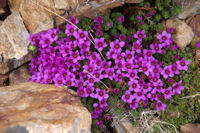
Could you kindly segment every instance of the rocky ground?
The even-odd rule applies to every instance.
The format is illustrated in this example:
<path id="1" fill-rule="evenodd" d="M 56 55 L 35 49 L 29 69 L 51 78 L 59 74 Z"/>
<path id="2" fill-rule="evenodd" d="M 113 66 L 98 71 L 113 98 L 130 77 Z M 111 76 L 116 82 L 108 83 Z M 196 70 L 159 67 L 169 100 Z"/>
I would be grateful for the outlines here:
<path id="1" fill-rule="evenodd" d="M 62 24 L 66 21 L 57 16 L 59 15 L 65 18 L 68 18 L 73 15 L 79 18 L 86 16 L 91 18 L 95 16 L 95 14 L 100 12 L 108 15 L 111 8 L 120 6 L 124 4 L 124 2 L 129 3 L 138 3 L 144 0 L 61 0 L 40 0 L 40 2 L 33 0 L 0 0 L 0 88 L 0 132 L 7 132 L 12 133 L 18 129 L 30 132 L 41 132 L 39 133 L 56 132 L 60 133 L 69 132 L 79 132 L 83 133 L 90 132 L 91 124 L 91 117 L 89 111 L 81 105 L 80 101 L 75 92 L 64 87 L 55 87 L 51 85 L 43 85 L 32 83 L 26 83 L 30 77 L 30 74 L 28 68 L 28 63 L 33 55 L 28 50 L 29 42 L 27 39 L 30 33 L 38 33 Z M 182 11 L 179 15 L 169 19 L 163 23 L 167 28 L 172 27 L 175 29 L 176 33 L 173 37 L 180 49 L 184 49 L 194 39 L 200 43 L 200 0 L 185 0 L 184 2 L 180 0 L 174 0 L 174 2 L 182 6 Z M 188 124 L 181 127 L 181 133 L 198 133 L 200 130 L 199 124 Z M 196 61 L 199 62 L 200 58 L 200 51 L 196 50 Z M 127 131 L 128 133 L 134 132 L 130 127 Z M 46 10 L 44 8 L 53 11 L 53 13 Z"/>

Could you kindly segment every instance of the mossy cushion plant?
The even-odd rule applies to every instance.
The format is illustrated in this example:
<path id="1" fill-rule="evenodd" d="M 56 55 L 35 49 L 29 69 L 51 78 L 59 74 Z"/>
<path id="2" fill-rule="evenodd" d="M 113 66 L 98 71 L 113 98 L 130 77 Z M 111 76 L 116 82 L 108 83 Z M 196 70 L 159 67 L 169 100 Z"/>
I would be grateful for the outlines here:
<path id="1" fill-rule="evenodd" d="M 113 115 L 110 111 L 113 107 L 116 113 L 120 114 L 129 112 L 136 116 L 145 109 L 156 110 L 162 114 L 160 118 L 179 127 L 183 123 L 177 123 L 177 118 L 170 120 L 166 112 L 173 109 L 176 111 L 183 111 L 183 102 L 189 102 L 178 98 L 195 92 L 197 87 L 199 86 L 198 82 L 194 83 L 193 89 L 188 89 L 188 85 L 195 80 L 186 80 L 186 77 L 194 76 L 190 71 L 197 71 L 197 68 L 191 68 L 194 62 L 192 55 L 188 54 L 184 51 L 180 51 L 171 38 L 171 34 L 173 34 L 173 28 L 162 30 L 161 20 L 169 18 L 174 12 L 168 9 L 171 8 L 178 14 L 179 8 L 172 6 L 170 0 L 158 1 L 160 0 L 144 2 L 133 6 L 136 10 L 132 14 L 123 14 L 119 12 L 115 12 L 108 16 L 99 15 L 93 19 L 83 18 L 80 22 L 74 17 L 69 18 L 72 24 L 67 24 L 64 31 L 56 28 L 34 35 L 31 34 L 29 39 L 32 45 L 29 49 L 35 51 L 35 56 L 31 61 L 30 66 L 30 70 L 32 74 L 30 81 L 46 84 L 54 84 L 58 86 L 66 85 L 71 88 L 76 90 L 84 106 L 88 108 L 93 119 L 92 132 L 112 132 L 111 124 Z M 196 110 L 196 106 L 194 106 L 195 100 L 193 98 L 191 103 Z M 192 123 L 196 119 L 193 116 L 191 119 Z M 187 53 L 192 48 L 186 48 Z M 179 116 L 184 118 L 187 115 L 183 112 L 184 116 Z M 154 126 L 155 130 L 160 131 Z M 130 120 L 134 123 L 138 122 Z"/>

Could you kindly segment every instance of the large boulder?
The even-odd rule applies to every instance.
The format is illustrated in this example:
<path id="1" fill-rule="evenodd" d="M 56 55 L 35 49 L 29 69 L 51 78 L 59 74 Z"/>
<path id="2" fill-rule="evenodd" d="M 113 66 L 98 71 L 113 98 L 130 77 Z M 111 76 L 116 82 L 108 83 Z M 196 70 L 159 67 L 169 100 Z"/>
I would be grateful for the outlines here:
<path id="1" fill-rule="evenodd" d="M 144 0 L 39 0 L 41 1 L 35 0 L 8 0 L 9 8 L 10 6 L 11 11 L 19 11 L 29 32 L 32 33 L 38 33 L 38 32 L 52 28 L 54 24 L 59 25 L 65 21 L 54 14 L 48 11 L 41 7 L 42 6 L 54 12 L 63 17 L 68 18 L 73 15 L 74 16 L 79 17 L 79 18 L 84 16 L 92 18 L 92 17 L 96 16 L 96 13 L 103 12 L 107 10 L 109 8 L 120 6 L 125 2 L 130 3 L 139 3 L 143 1 Z"/>
<path id="2" fill-rule="evenodd" d="M 182 10 L 178 15 L 178 18 L 181 19 L 185 19 L 191 16 L 195 16 L 195 15 L 200 13 L 200 0 L 173 0 L 177 5 L 181 6 Z"/>
<path id="3" fill-rule="evenodd" d="M 173 19 L 168 19 L 166 22 L 166 27 L 168 28 L 172 28 L 170 27 L 174 28 L 175 32 L 172 36 L 172 38 L 174 41 L 178 46 L 181 50 L 184 50 L 186 46 L 190 44 L 194 36 L 194 34 L 190 26 L 188 26 L 185 22 L 180 20 L 176 18 L 171 18 Z"/>
<path id="4" fill-rule="evenodd" d="M 198 42 L 200 42 L 200 15 L 196 15 L 196 16 L 188 18 L 186 22 L 192 29 L 194 33 L 195 37 L 195 40 Z"/>
<path id="5" fill-rule="evenodd" d="M 27 39 L 29 36 L 29 34 L 25 27 L 25 26 L 21 17 L 19 13 L 18 12 L 14 12 L 9 16 L 8 16 L 6 20 L 4 20 L 2 24 L 0 26 L 0 74 L 4 74 L 13 69 L 20 66 L 20 65 L 24 63 L 28 60 L 30 59 L 31 54 L 28 54 L 28 52 L 27 48 L 29 44 L 28 40 Z"/>
<path id="6" fill-rule="evenodd" d="M 52 85 L 47 85 L 28 82 L 27 83 L 23 83 L 19 85 L 13 86 L 4 87 L 0 88 L 0 132 L 3 133 L 14 133 L 21 131 L 27 133 L 89 133 L 91 126 L 91 116 L 87 109 L 84 107 L 82 105 L 79 98 L 75 92 L 71 90 L 66 87 L 56 87 Z"/>

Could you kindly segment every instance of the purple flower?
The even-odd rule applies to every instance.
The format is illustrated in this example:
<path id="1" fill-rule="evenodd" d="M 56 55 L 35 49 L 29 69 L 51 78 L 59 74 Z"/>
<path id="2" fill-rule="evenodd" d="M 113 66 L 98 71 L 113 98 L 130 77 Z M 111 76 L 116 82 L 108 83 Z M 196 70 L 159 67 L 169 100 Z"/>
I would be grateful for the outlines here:
<path id="1" fill-rule="evenodd" d="M 172 48 L 172 50 L 177 50 L 178 46 L 177 45 L 173 45 Z"/>
<path id="2" fill-rule="evenodd" d="M 150 92 L 152 93 L 148 93 L 147 97 L 153 101 L 157 100 L 156 101 L 159 99 L 158 98 L 156 92 L 158 90 L 154 89 Z"/>
<path id="3" fill-rule="evenodd" d="M 111 25 L 111 23 L 109 22 L 107 22 L 107 26 L 110 27 Z"/>
<path id="4" fill-rule="evenodd" d="M 130 92 L 131 91 L 133 91 L 134 89 L 134 91 L 140 88 L 140 85 L 139 85 L 137 80 L 132 80 L 128 82 Z"/>
<path id="5" fill-rule="evenodd" d="M 134 65 L 130 62 L 122 61 L 123 66 L 122 67 L 123 72 L 124 71 L 128 71 L 132 69 L 133 69 Z"/>
<path id="6" fill-rule="evenodd" d="M 86 40 L 88 36 L 88 32 L 86 31 L 82 31 L 84 30 L 79 29 L 77 33 L 75 32 L 74 36 L 77 40 L 82 41 Z"/>
<path id="7" fill-rule="evenodd" d="M 120 91 L 118 90 L 120 89 L 116 88 L 112 91 L 116 94 Z"/>
<path id="8" fill-rule="evenodd" d="M 88 85 L 85 90 L 87 95 L 93 98 L 96 98 L 96 95 L 94 93 L 94 88 L 89 85 Z"/>
<path id="9" fill-rule="evenodd" d="M 140 41 L 137 41 L 134 43 L 133 44 L 132 50 L 134 50 L 138 53 L 141 53 L 142 44 L 141 46 Z"/>
<path id="10" fill-rule="evenodd" d="M 34 35 L 30 33 L 30 35 L 28 39 L 29 40 L 31 44 L 36 46 L 38 39 L 38 35 L 36 34 Z"/>
<path id="11" fill-rule="evenodd" d="M 73 16 L 71 16 L 69 20 L 71 21 L 69 22 L 72 22 L 74 24 L 78 24 L 79 23 L 78 19 L 77 19 Z"/>
<path id="12" fill-rule="evenodd" d="M 94 22 L 97 23 L 103 23 L 103 17 L 101 16 L 97 16 L 99 17 L 95 17 Z"/>
<path id="13" fill-rule="evenodd" d="M 75 27 L 72 25 L 68 24 L 66 25 L 65 34 L 70 35 L 74 35 L 76 31 L 76 27 Z"/>
<path id="14" fill-rule="evenodd" d="M 94 109 L 94 113 L 101 114 L 103 110 L 101 109 L 103 108 L 99 107 L 101 106 L 96 103 L 93 104 Z"/>
<path id="15" fill-rule="evenodd" d="M 171 67 L 171 71 L 176 74 L 178 75 L 179 74 L 179 70 L 177 64 L 175 63 L 176 64 L 172 64 Z"/>
<path id="16" fill-rule="evenodd" d="M 142 21 L 142 17 L 141 16 L 137 16 L 137 20 L 140 21 Z"/>
<path id="17" fill-rule="evenodd" d="M 115 39 L 119 39 L 119 35 L 117 34 L 115 34 L 114 37 Z"/>
<path id="18" fill-rule="evenodd" d="M 169 78 L 168 81 L 168 83 L 172 84 L 174 80 L 171 78 Z"/>
<path id="19" fill-rule="evenodd" d="M 115 40 L 115 41 L 110 43 L 111 50 L 112 49 L 113 49 L 117 52 L 121 52 L 121 47 L 123 47 L 125 43 L 122 41 L 120 42 L 119 40 Z"/>
<path id="20" fill-rule="evenodd" d="M 128 37 L 129 42 L 130 41 L 134 39 L 133 38 L 130 34 Z"/>
<path id="21" fill-rule="evenodd" d="M 161 111 L 160 110 L 164 111 L 166 107 L 167 106 L 160 101 L 157 101 L 156 108 L 157 111 Z"/>
<path id="22" fill-rule="evenodd" d="M 161 78 L 160 80 L 160 75 L 156 75 L 152 76 L 152 78 L 150 80 L 154 86 L 156 86 L 161 83 L 162 83 Z"/>
<path id="23" fill-rule="evenodd" d="M 99 50 L 97 51 L 100 51 L 100 53 L 103 49 L 104 48 L 107 46 L 105 42 L 104 43 L 104 38 L 99 38 L 101 39 L 95 38 L 95 48 Z"/>
<path id="24" fill-rule="evenodd" d="M 179 55 L 175 55 L 174 58 L 176 60 L 180 59 L 179 58 Z"/>
<path id="25" fill-rule="evenodd" d="M 153 54 L 152 50 L 150 50 L 144 49 L 143 52 L 147 57 L 151 57 Z"/>
<path id="26" fill-rule="evenodd" d="M 125 40 L 126 36 L 122 34 L 123 35 L 120 35 L 119 39 L 121 40 Z"/>
<path id="27" fill-rule="evenodd" d="M 143 92 L 145 92 L 146 93 L 152 90 L 151 86 L 150 88 L 150 83 L 143 83 L 142 87 L 143 89 L 142 88 Z"/>
<path id="28" fill-rule="evenodd" d="M 132 61 L 134 59 L 135 51 L 131 50 L 133 51 L 127 50 L 125 52 L 126 57 L 125 55 L 125 57 L 127 61 Z"/>
<path id="29" fill-rule="evenodd" d="M 108 97 L 108 93 L 107 95 L 105 90 L 102 90 L 98 88 L 96 88 L 96 96 L 99 101 L 101 101 L 103 99 L 107 99 Z"/>
<path id="30" fill-rule="evenodd" d="M 96 32 L 97 36 L 102 36 L 102 31 L 101 30 L 97 30 Z"/>
<path id="31" fill-rule="evenodd" d="M 175 30 L 171 27 L 172 28 L 168 28 L 168 32 L 171 33 Z"/>
<path id="32" fill-rule="evenodd" d="M 87 97 L 87 94 L 84 88 L 80 88 L 77 90 L 77 94 L 81 97 Z"/>
<path id="33" fill-rule="evenodd" d="M 97 114 L 93 112 L 91 112 L 91 115 L 92 119 L 97 119 L 98 118 L 98 114 Z"/>
<path id="34" fill-rule="evenodd" d="M 104 123 L 100 120 L 96 122 L 97 127 L 98 126 L 100 126 Z"/>
<path id="35" fill-rule="evenodd" d="M 96 30 L 100 30 L 101 29 L 101 25 L 99 24 L 95 24 L 93 29 Z"/>
<path id="36" fill-rule="evenodd" d="M 131 80 L 138 79 L 139 78 L 137 74 L 138 71 L 136 70 L 131 70 L 133 69 L 127 71 L 129 72 L 125 75 Z"/>
<path id="37" fill-rule="evenodd" d="M 137 31 L 135 35 L 134 33 L 134 38 L 137 38 L 135 39 L 141 40 L 146 37 L 145 32 L 144 30 L 140 31 Z"/>
<path id="38" fill-rule="evenodd" d="M 113 60 L 114 58 L 116 63 L 119 62 L 125 61 L 124 60 L 125 53 L 118 53 L 113 55 Z"/>
<path id="39" fill-rule="evenodd" d="M 124 76 L 124 73 L 123 73 L 119 70 L 118 70 L 115 75 L 115 79 L 118 83 L 119 80 L 121 83 Z M 120 62 L 119 61 L 119 63 L 120 63 Z"/>
<path id="40" fill-rule="evenodd" d="M 113 68 L 109 68 L 105 71 L 106 73 L 107 74 L 103 75 L 111 80 L 113 80 L 113 79 L 115 76 L 114 69 Z"/>
<path id="41" fill-rule="evenodd" d="M 131 103 L 129 103 L 130 108 L 134 110 L 139 107 L 138 102 L 137 102 L 134 100 L 133 99 Z"/>
<path id="42" fill-rule="evenodd" d="M 118 19 L 119 22 L 124 22 L 125 18 L 124 20 L 124 16 L 119 16 Z"/>
<path id="43" fill-rule="evenodd" d="M 146 16 L 147 18 L 151 17 L 151 14 L 147 14 Z"/>
<path id="44" fill-rule="evenodd" d="M 139 69 L 139 72 L 143 72 L 144 74 L 148 76 L 152 70 L 151 71 L 150 63 L 145 61 L 143 61 L 142 65 Z"/>
<path id="45" fill-rule="evenodd" d="M 57 30 L 56 29 L 52 29 L 48 31 L 50 32 L 49 33 L 51 38 L 49 38 L 53 41 L 52 42 L 57 40 L 58 38 L 57 34 L 56 36 Z"/>
<path id="46" fill-rule="evenodd" d="M 142 25 L 143 25 L 142 21 L 137 24 L 141 26 Z"/>
<path id="47" fill-rule="evenodd" d="M 133 99 L 133 96 L 132 96 L 130 91 L 126 91 L 124 95 L 122 96 L 122 100 L 127 103 L 131 103 Z"/>
<path id="48" fill-rule="evenodd" d="M 151 44 L 150 47 L 151 48 L 153 53 L 161 53 L 162 55 L 162 51 L 161 48 L 162 50 L 162 45 L 160 45 L 157 43 L 153 44 Z"/>
<path id="49" fill-rule="evenodd" d="M 198 48 L 200 48 L 200 42 L 199 42 L 194 45 Z"/>
<path id="50" fill-rule="evenodd" d="M 147 3 L 146 2 L 145 7 L 149 7 L 149 4 Z"/>
<path id="51" fill-rule="evenodd" d="M 179 70 L 183 70 L 187 71 L 188 69 L 188 65 L 190 62 L 191 61 L 186 61 L 183 57 L 181 60 L 176 62 L 177 65 Z"/>
<path id="52" fill-rule="evenodd" d="M 171 70 L 171 66 L 165 66 L 163 70 L 162 69 L 161 73 L 165 79 L 169 77 L 169 76 L 172 77 L 174 76 L 174 74 Z"/>
<path id="53" fill-rule="evenodd" d="M 168 34 L 165 30 L 161 33 L 163 34 L 159 34 L 155 37 L 157 37 L 157 40 L 158 38 L 161 44 L 163 42 L 170 43 L 168 42 L 171 37 L 171 34 Z"/>
<path id="54" fill-rule="evenodd" d="M 181 90 L 185 89 L 184 88 L 184 86 L 181 86 L 182 80 L 180 80 L 180 81 L 172 85 L 172 86 L 174 90 L 173 89 L 174 93 L 177 93 L 175 94 L 179 95 L 181 94 Z"/>
<path id="55" fill-rule="evenodd" d="M 172 87 L 168 87 L 167 89 L 162 89 L 161 91 L 164 95 L 165 100 L 166 99 L 170 99 L 173 94 L 174 96 L 174 92 L 172 91 Z"/>
<path id="56" fill-rule="evenodd" d="M 108 106 L 107 102 L 105 101 L 108 99 L 103 99 L 99 101 L 100 107 L 103 108 Z"/>
<path id="57" fill-rule="evenodd" d="M 151 15 L 155 14 L 155 11 L 152 10 L 150 13 L 151 13 Z"/>
<path id="58" fill-rule="evenodd" d="M 133 97 L 136 98 L 136 102 L 139 102 L 141 100 L 146 100 L 145 94 L 146 93 L 140 90 L 141 89 L 137 89 L 133 91 L 135 91 L 135 95 L 134 93 Z"/>

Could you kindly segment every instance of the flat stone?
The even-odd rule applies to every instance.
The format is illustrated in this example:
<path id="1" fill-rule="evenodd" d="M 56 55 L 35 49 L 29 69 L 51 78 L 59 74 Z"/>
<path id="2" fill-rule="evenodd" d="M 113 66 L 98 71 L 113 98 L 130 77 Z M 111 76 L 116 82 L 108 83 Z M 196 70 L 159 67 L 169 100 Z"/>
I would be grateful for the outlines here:
<path id="1" fill-rule="evenodd" d="M 79 133 L 83 131 L 86 133 L 90 133 L 91 123 L 91 116 L 87 109 L 81 105 L 80 99 L 75 92 L 65 87 L 56 87 L 52 85 L 47 85 L 28 82 L 17 85 L 13 86 L 3 87 L 0 90 L 0 132 L 11 131 L 13 130 L 18 131 L 18 130 L 30 133 Z"/>
<path id="2" fill-rule="evenodd" d="M 200 42 L 200 15 L 197 15 L 194 17 L 189 18 L 186 22 L 192 29 L 192 31 L 193 31 L 195 36 L 195 40 L 198 42 Z"/>
<path id="3" fill-rule="evenodd" d="M 190 26 L 188 26 L 185 22 L 180 20 L 176 18 L 172 18 L 174 19 L 168 19 L 166 22 L 166 28 L 168 28 L 173 27 L 175 31 L 175 34 L 172 35 L 172 38 L 174 41 L 178 46 L 181 50 L 184 50 L 187 45 L 190 44 L 194 36 L 194 34 Z"/>
<path id="4" fill-rule="evenodd" d="M 27 82 L 31 76 L 30 72 L 28 68 L 27 64 L 25 64 L 21 66 L 16 70 L 12 71 L 9 75 L 9 85 L 16 85 L 22 83 Z"/>
<path id="5" fill-rule="evenodd" d="M 199 133 L 200 131 L 200 124 L 188 124 L 181 126 L 181 133 Z"/>
<path id="6" fill-rule="evenodd" d="M 0 27 L 0 68 L 0 74 L 4 74 L 29 60 L 23 60 L 28 58 L 24 57 L 28 54 L 27 46 L 28 48 L 29 43 L 27 39 L 29 36 L 29 34 L 26 29 L 23 23 L 23 21 L 19 13 L 18 12 L 14 12 L 4 20 L 1 26 Z"/>

